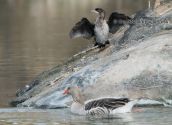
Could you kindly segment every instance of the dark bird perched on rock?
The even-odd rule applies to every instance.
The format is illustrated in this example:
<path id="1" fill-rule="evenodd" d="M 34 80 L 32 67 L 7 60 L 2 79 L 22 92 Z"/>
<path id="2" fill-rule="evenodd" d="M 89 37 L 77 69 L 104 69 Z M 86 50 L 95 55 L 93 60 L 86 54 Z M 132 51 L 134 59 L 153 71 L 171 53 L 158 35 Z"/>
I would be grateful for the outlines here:
<path id="1" fill-rule="evenodd" d="M 121 22 L 124 21 L 130 20 L 132 19 L 124 14 L 121 14 L 117 12 L 114 12 L 110 15 L 109 20 L 106 20 L 105 18 L 106 14 L 104 10 L 100 8 L 97 8 L 94 10 L 91 11 L 99 14 L 99 15 L 93 23 L 91 23 L 86 19 L 88 18 L 82 18 L 80 22 L 76 23 L 75 25 L 70 32 L 70 38 L 74 38 L 82 36 L 90 41 L 91 37 L 95 36 L 94 39 L 96 43 L 95 46 L 98 45 L 99 48 L 104 47 L 105 47 L 105 44 L 109 44 L 109 33 L 113 33 L 113 34 L 117 32 L 120 28 L 120 27 L 124 25 L 125 24 Z"/>

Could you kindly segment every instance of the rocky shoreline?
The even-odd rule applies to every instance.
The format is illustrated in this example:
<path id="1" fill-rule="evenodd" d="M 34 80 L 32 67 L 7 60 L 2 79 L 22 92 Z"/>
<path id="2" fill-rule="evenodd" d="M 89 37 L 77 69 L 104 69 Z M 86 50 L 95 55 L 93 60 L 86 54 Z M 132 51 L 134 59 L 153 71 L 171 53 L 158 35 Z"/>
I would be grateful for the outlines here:
<path id="1" fill-rule="evenodd" d="M 111 44 L 103 49 L 96 48 L 92 49 L 93 45 L 87 47 L 72 57 L 64 63 L 41 73 L 30 83 L 16 93 L 17 98 L 12 101 L 10 105 L 22 107 L 25 106 L 41 108 L 55 108 L 66 107 L 70 105 L 72 98 L 66 95 L 61 94 L 71 83 L 79 86 L 83 93 L 85 100 L 102 97 L 122 97 L 146 99 L 160 101 L 156 103 L 161 105 L 165 104 L 171 104 L 164 99 L 168 100 L 172 99 L 172 2 L 171 2 L 155 7 L 157 8 L 150 8 L 139 11 L 134 15 L 134 20 L 144 20 L 144 23 L 134 23 L 129 26 L 122 27 L 117 33 L 111 36 Z M 138 105 L 149 105 L 152 103 L 141 103 L 141 100 Z M 152 21 L 156 21 L 159 23 L 152 23 Z"/>

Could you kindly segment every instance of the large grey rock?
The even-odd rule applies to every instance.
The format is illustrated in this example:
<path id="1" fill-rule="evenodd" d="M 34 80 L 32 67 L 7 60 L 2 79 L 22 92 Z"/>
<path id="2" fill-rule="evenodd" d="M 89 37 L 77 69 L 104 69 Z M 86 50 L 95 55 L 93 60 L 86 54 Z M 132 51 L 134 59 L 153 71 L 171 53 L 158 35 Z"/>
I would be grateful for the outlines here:
<path id="1" fill-rule="evenodd" d="M 157 100 L 162 102 L 166 99 L 171 99 L 172 95 L 172 47 L 172 9 L 171 11 L 172 3 L 171 3 L 156 7 L 156 9 L 146 9 L 138 12 L 134 18 L 135 20 L 139 19 L 150 20 L 156 19 L 167 20 L 168 22 L 156 24 L 147 23 L 143 24 L 133 24 L 129 27 L 120 28 L 122 29 L 112 37 L 112 44 L 104 49 L 98 49 L 94 50 L 74 56 L 65 63 L 52 69 L 42 73 L 33 81 L 17 93 L 18 98 L 11 102 L 12 105 L 40 107 L 49 108 L 66 107 L 72 100 L 71 96 L 61 94 L 71 84 L 78 85 L 83 92 L 84 98 L 86 100 L 101 97 L 118 97 L 143 98 Z"/>

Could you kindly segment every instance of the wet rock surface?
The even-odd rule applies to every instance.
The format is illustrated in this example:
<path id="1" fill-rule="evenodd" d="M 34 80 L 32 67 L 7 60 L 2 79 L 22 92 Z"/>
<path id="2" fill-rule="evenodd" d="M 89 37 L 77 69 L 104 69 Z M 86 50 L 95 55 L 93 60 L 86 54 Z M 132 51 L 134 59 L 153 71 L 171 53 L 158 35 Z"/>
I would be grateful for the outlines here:
<path id="1" fill-rule="evenodd" d="M 49 70 L 45 71 L 39 75 L 30 83 L 16 93 L 17 98 L 12 101 L 10 105 L 17 106 L 30 106 L 42 108 L 56 108 L 69 106 L 72 100 L 71 96 L 61 94 L 71 84 L 78 85 L 83 92 L 84 98 L 85 100 L 103 97 L 118 97 L 141 98 L 155 100 L 165 102 L 165 99 L 172 99 L 172 34 L 172 3 L 168 3 L 157 7 L 158 8 L 151 8 L 142 10 L 136 13 L 133 20 L 144 20 L 146 23 L 138 23 L 130 24 L 130 26 L 123 27 L 115 34 L 111 36 L 111 44 L 102 49 L 94 48 L 96 49 L 90 49 L 93 45 L 89 46 L 72 57 L 69 60 L 62 64 Z M 152 23 L 151 20 L 157 21 L 161 20 L 161 23 Z"/>

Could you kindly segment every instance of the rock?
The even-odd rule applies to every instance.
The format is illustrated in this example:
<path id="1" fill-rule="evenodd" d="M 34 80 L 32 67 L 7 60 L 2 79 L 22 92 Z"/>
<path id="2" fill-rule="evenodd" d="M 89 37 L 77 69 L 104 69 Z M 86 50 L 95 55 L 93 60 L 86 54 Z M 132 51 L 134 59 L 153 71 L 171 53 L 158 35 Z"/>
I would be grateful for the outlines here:
<path id="1" fill-rule="evenodd" d="M 143 107 L 148 106 L 163 106 L 165 105 L 161 102 L 156 101 L 147 99 L 148 100 L 142 99 L 138 101 L 138 104 L 137 102 L 135 106 Z"/>
<path id="2" fill-rule="evenodd" d="M 29 106 L 41 108 L 55 108 L 66 107 L 70 105 L 72 100 L 71 96 L 61 94 L 71 83 L 79 86 L 83 93 L 85 100 L 103 97 L 123 97 L 149 99 L 164 102 L 164 98 L 168 100 L 172 99 L 172 28 L 172 1 L 170 3 L 158 6 L 155 9 L 151 8 L 142 10 L 136 13 L 134 17 L 134 21 L 140 20 L 144 20 L 144 23 L 138 23 L 130 24 L 130 26 L 123 27 L 115 34 L 111 36 L 111 44 L 103 49 L 90 49 L 91 46 L 86 48 L 76 55 L 72 57 L 66 62 L 58 66 L 44 72 L 37 76 L 35 80 L 30 83 L 24 88 L 16 93 L 18 97 L 11 102 L 11 105 L 18 106 Z M 138 103 L 138 105 L 147 104 L 143 101 L 145 103 Z M 154 19 L 154 23 L 150 22 Z M 159 102 L 156 104 L 164 104 Z M 156 21 L 162 21 L 159 23 Z"/>

